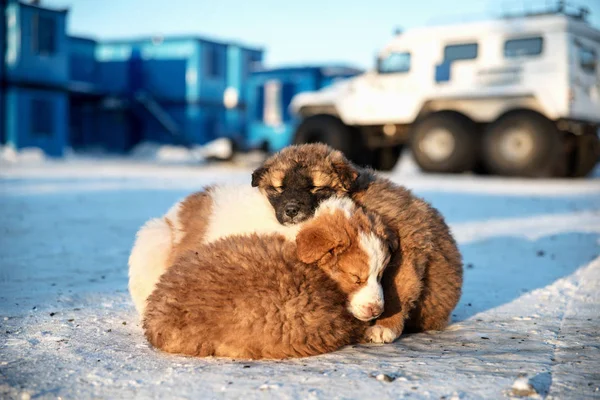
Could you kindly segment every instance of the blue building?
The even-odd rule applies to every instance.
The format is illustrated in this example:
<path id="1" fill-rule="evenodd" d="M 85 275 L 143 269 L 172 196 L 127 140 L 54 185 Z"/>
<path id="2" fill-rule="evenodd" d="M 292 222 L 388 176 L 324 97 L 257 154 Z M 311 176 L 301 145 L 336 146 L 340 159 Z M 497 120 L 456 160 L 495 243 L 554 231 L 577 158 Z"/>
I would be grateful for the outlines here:
<path id="1" fill-rule="evenodd" d="M 217 137 L 228 136 L 241 140 L 246 118 L 244 89 L 251 68 L 262 63 L 263 50 L 199 37 L 142 38 L 133 40 L 104 41 L 66 36 L 65 26 L 68 10 L 52 10 L 16 0 L 2 1 L 0 44 L 3 50 L 4 62 L 0 63 L 0 95 L 0 140 L 17 148 L 32 146 L 41 147 L 49 155 L 60 156 L 66 147 L 98 147 L 119 152 L 126 151 L 142 140 L 166 143 L 201 144 Z"/>
<path id="2" fill-rule="evenodd" d="M 289 106 L 293 96 L 300 92 L 317 90 L 330 85 L 336 81 L 354 76 L 363 71 L 354 68 L 342 66 L 303 66 L 260 70 L 252 74 L 246 86 L 246 100 L 249 105 L 247 120 L 247 134 L 246 143 L 248 147 L 261 148 L 271 151 L 277 151 L 292 143 L 294 131 L 298 123 L 289 112 Z"/>
<path id="3" fill-rule="evenodd" d="M 240 94 L 244 87 L 248 71 L 253 63 L 261 63 L 263 50 L 194 37 L 170 37 L 98 42 L 82 38 L 71 38 L 70 56 L 71 76 L 71 109 L 76 110 L 71 117 L 72 141 L 77 146 L 101 145 L 112 150 L 124 151 L 142 140 L 164 143 L 201 144 L 218 137 L 233 136 L 243 127 L 245 104 Z M 236 102 L 227 108 L 224 99 L 225 92 L 236 93 Z"/>
<path id="4" fill-rule="evenodd" d="M 2 4 L 2 29 L 4 60 L 2 67 L 2 87 L 0 95 L 0 104 L 2 111 L 2 141 L 18 148 L 33 146 L 43 148 L 49 155 L 58 156 L 62 155 L 68 139 L 68 94 L 67 90 L 68 74 L 67 38 L 65 32 L 65 22 L 68 10 L 50 10 L 29 4 L 25 4 L 15 1 L 9 1 Z"/>
<path id="5" fill-rule="evenodd" d="M 145 38 L 103 41 L 67 35 L 65 29 L 68 10 L 52 10 L 17 0 L 0 0 L 0 46 L 4 62 L 0 62 L 0 142 L 19 148 L 33 146 L 41 148 L 49 155 L 61 156 L 66 148 L 95 148 L 124 153 L 142 141 L 190 145 L 201 144 L 219 137 L 231 137 L 242 147 L 250 148 L 261 147 L 275 151 L 290 144 L 296 124 L 289 112 L 289 104 L 295 93 L 322 88 L 337 80 L 356 75 L 361 71 L 347 67 L 321 66 L 262 69 L 263 49 L 194 36 Z"/>

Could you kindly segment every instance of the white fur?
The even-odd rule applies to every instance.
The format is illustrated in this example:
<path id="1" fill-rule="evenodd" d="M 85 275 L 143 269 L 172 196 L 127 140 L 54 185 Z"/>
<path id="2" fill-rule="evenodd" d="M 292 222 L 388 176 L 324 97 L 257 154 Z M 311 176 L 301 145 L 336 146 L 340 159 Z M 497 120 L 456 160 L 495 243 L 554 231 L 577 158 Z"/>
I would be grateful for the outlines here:
<path id="1" fill-rule="evenodd" d="M 336 197 L 338 196 L 328 198 L 322 201 L 315 212 L 315 217 L 321 215 L 325 213 L 332 213 L 338 210 L 343 211 L 345 216 L 349 219 L 356 208 L 355 204 L 350 198 L 346 197 Z"/>
<path id="2" fill-rule="evenodd" d="M 209 243 L 225 237 L 237 234 L 268 233 L 279 233 L 283 235 L 289 240 L 294 241 L 302 224 L 287 226 L 281 225 L 276 218 L 274 209 L 266 197 L 259 190 L 248 185 L 228 185 L 215 187 L 211 195 L 213 203 L 212 211 L 205 238 L 205 242 Z"/>
<path id="3" fill-rule="evenodd" d="M 181 223 L 179 219 L 179 213 L 182 205 L 182 201 L 179 201 L 171 207 L 167 213 L 164 217 L 171 225 L 172 231 L 172 243 L 175 245 L 180 243 L 182 239 L 184 234 Z"/>
<path id="4" fill-rule="evenodd" d="M 171 227 L 164 217 L 149 220 L 137 233 L 136 240 L 129 258 L 129 290 L 138 313 L 142 316 L 145 309 L 147 297 L 151 294 L 154 289 L 156 283 L 167 267 L 167 262 L 172 246 L 172 232 Z"/>
<path id="5" fill-rule="evenodd" d="M 352 314 L 359 319 L 364 320 L 370 319 L 370 315 L 363 311 L 368 305 L 373 304 L 378 306 L 383 310 L 384 303 L 384 299 L 382 287 L 380 283 L 380 274 L 386 266 L 387 260 L 387 256 L 380 239 L 372 233 L 359 232 L 359 242 L 362 249 L 368 255 L 369 263 L 369 273 L 366 285 L 357 291 L 352 297 L 349 305 L 349 309 Z"/>

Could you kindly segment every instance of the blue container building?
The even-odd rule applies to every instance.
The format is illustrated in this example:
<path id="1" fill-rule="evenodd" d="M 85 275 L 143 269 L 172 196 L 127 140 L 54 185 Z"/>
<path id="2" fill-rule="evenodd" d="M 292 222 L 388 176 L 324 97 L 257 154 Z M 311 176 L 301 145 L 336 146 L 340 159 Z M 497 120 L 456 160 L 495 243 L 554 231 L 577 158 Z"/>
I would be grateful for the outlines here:
<path id="1" fill-rule="evenodd" d="M 66 35 L 67 10 L 54 10 L 16 0 L 0 0 L 0 50 L 3 55 L 0 69 L 0 143 L 10 145 L 18 149 L 31 146 L 42 148 L 50 156 L 61 156 L 66 148 L 96 148 L 116 152 L 126 152 L 142 141 L 189 145 L 202 144 L 220 137 L 233 138 L 241 148 L 261 147 L 275 151 L 290 144 L 296 122 L 289 113 L 289 104 L 295 93 L 322 88 L 337 80 L 356 75 L 360 71 L 349 67 L 317 66 L 266 69 L 262 67 L 263 49 L 194 36 L 156 37 L 105 41 Z"/>
<path id="2" fill-rule="evenodd" d="M 2 112 L 2 140 L 16 148 L 31 147 L 40 147 L 53 157 L 62 155 L 68 141 L 68 94 L 67 90 L 68 74 L 67 37 L 65 33 L 65 23 L 68 10 L 51 10 L 36 6 L 15 1 L 3 2 L 3 42 L 4 60 L 2 67 L 2 91 L 0 97 Z"/>
<path id="3" fill-rule="evenodd" d="M 194 37 L 171 37 L 101 42 L 96 43 L 84 38 L 71 38 L 71 69 L 73 100 L 70 106 L 74 109 L 82 109 L 84 116 L 78 114 L 72 117 L 73 141 L 82 146 L 97 145 L 99 137 L 103 137 L 104 147 L 119 151 L 127 150 L 141 140 L 163 143 L 202 144 L 218 137 L 231 136 L 240 132 L 240 121 L 243 117 L 243 103 L 239 101 L 226 109 L 224 98 L 225 89 L 239 93 L 246 79 L 242 72 L 250 67 L 246 63 L 262 60 L 262 49 L 255 49 Z M 101 119 L 93 125 L 104 133 L 88 132 L 86 119 Z M 236 114 L 240 119 L 231 118 L 230 114 Z M 237 58 L 238 54 L 251 56 Z"/>
<path id="4" fill-rule="evenodd" d="M 247 118 L 247 146 L 253 148 L 262 148 L 269 151 L 278 151 L 293 142 L 293 134 L 298 123 L 290 113 L 289 106 L 293 96 L 301 92 L 317 90 L 328 86 L 337 81 L 357 75 L 363 71 L 354 68 L 343 66 L 301 66 L 293 67 L 260 70 L 252 74 L 246 86 L 246 99 L 249 106 Z"/>

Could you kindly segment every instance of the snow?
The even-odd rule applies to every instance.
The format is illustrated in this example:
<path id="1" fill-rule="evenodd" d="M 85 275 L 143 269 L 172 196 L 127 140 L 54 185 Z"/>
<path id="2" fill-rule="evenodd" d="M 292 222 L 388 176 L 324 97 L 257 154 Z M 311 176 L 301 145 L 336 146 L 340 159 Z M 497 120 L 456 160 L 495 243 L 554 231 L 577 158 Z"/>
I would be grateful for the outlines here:
<path id="1" fill-rule="evenodd" d="M 127 259 L 137 229 L 148 219 L 164 214 L 174 202 L 194 190 L 214 182 L 249 182 L 252 166 L 261 160 L 259 156 L 222 164 L 157 163 L 155 158 L 116 158 L 68 157 L 66 161 L 48 160 L 0 164 L 0 398 L 271 398 L 308 399 L 331 398 L 410 398 L 459 399 L 515 397 L 527 394 L 532 398 L 590 398 L 600 396 L 600 349 L 598 316 L 600 312 L 600 180 L 530 180 L 467 176 L 419 175 L 406 161 L 388 176 L 396 182 L 408 186 L 441 210 L 457 239 L 465 261 L 464 293 L 447 331 L 405 335 L 392 345 L 356 345 L 328 355 L 299 360 L 250 362 L 239 360 L 197 359 L 165 354 L 152 349 L 146 342 L 127 291 Z"/>
<path id="2" fill-rule="evenodd" d="M 18 151 L 13 147 L 9 145 L 0 146 L 0 165 L 5 164 L 38 164 L 44 161 L 46 157 L 44 153 L 41 149 L 33 147 L 23 148 Z"/>
<path id="3" fill-rule="evenodd" d="M 223 160 L 231 158 L 233 154 L 233 149 L 231 141 L 225 138 L 220 138 L 212 141 L 202 146 L 194 146 L 190 148 L 184 146 L 170 145 L 165 145 L 149 142 L 143 142 L 137 145 L 131 152 L 131 156 L 135 159 L 148 161 L 152 161 L 163 164 L 178 164 L 201 163 L 211 158 Z"/>

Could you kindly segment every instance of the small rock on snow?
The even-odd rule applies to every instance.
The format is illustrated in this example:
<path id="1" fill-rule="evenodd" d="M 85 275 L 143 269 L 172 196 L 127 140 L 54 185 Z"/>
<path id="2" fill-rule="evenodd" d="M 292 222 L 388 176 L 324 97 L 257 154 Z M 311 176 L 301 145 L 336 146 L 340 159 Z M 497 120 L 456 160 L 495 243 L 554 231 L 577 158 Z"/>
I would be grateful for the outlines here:
<path id="1" fill-rule="evenodd" d="M 380 373 L 375 376 L 375 379 L 379 381 L 387 382 L 391 382 L 395 380 L 395 378 L 391 376 L 386 374 Z"/>
<path id="2" fill-rule="evenodd" d="M 515 396 L 522 397 L 527 397 L 537 395 L 536 391 L 530 383 L 526 375 L 520 375 L 513 384 L 511 388 L 511 394 Z"/>

